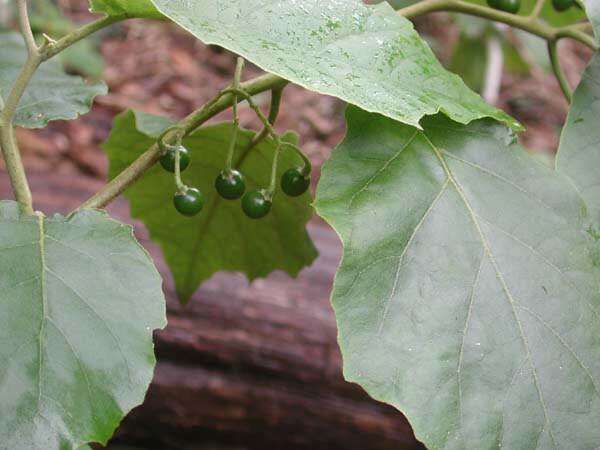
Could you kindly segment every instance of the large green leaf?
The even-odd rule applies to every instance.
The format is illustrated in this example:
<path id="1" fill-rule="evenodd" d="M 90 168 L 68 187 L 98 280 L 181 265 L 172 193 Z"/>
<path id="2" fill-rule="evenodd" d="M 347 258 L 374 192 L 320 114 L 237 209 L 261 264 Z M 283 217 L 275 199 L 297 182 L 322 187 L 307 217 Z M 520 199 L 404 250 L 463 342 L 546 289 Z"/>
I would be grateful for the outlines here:
<path id="1" fill-rule="evenodd" d="M 91 11 L 97 13 L 103 13 L 110 16 L 129 17 L 160 19 L 165 18 L 154 6 L 150 0 L 90 0 Z"/>
<path id="2" fill-rule="evenodd" d="M 31 128 L 37 128 L 44 127 L 50 120 L 75 119 L 81 114 L 88 112 L 95 96 L 105 94 L 107 90 L 105 83 L 86 84 L 80 77 L 66 75 L 58 61 L 52 59 L 42 64 L 34 76 L 23 96 L 16 112 L 15 119 L 15 125 Z M 15 32 L 0 33 L 0 94 L 5 100 L 8 96 L 12 85 L 17 77 L 26 59 L 25 45 L 21 36 Z"/>
<path id="3" fill-rule="evenodd" d="M 245 273 L 250 280 L 267 275 L 274 270 L 283 270 L 294 276 L 304 267 L 311 264 L 316 256 L 316 250 L 304 227 L 312 214 L 309 193 L 294 199 L 277 192 L 274 198 L 272 211 L 268 217 L 259 221 L 248 219 L 243 215 L 239 202 L 222 200 L 216 193 L 212 183 L 224 166 L 231 133 L 231 124 L 221 124 L 200 129 L 185 140 L 184 144 L 192 152 L 192 164 L 183 174 L 184 182 L 201 189 L 207 200 L 204 211 L 193 219 L 180 216 L 172 207 L 172 198 L 175 190 L 173 176 L 158 165 L 146 173 L 143 178 L 126 192 L 126 197 L 130 200 L 132 215 L 142 220 L 149 229 L 152 239 L 160 244 L 175 280 L 178 293 L 182 301 L 187 301 L 201 283 L 218 271 L 237 271 Z M 167 120 L 129 110 L 117 118 L 112 134 L 104 146 L 110 158 L 110 176 L 115 176 L 153 143 L 162 130 L 169 124 Z M 234 161 L 236 166 L 246 175 L 249 189 L 268 186 L 275 144 L 269 139 L 247 153 L 243 151 L 253 136 L 253 132 L 241 130 Z M 280 160 L 279 173 L 302 163 L 296 154 L 286 150 Z M 295 136 L 287 134 L 286 138 L 296 140 Z"/>
<path id="4" fill-rule="evenodd" d="M 584 73 L 580 84 L 574 92 L 572 104 L 561 138 L 556 164 L 558 170 L 568 175 L 585 201 L 588 209 L 588 215 L 589 224 L 596 229 L 600 229 L 600 128 L 597 123 L 600 111 L 600 57 L 596 55 Z"/>
<path id="5" fill-rule="evenodd" d="M 362 385 L 373 397 L 396 406 L 408 416 L 418 438 L 431 449 L 593 449 L 600 443 L 600 277 L 589 251 L 591 239 L 582 226 L 582 201 L 565 176 L 538 162 L 512 141 L 505 128 L 486 119 L 464 127 L 438 115 L 423 121 L 424 132 L 364 111 L 348 110 L 348 136 L 324 167 L 318 191 L 317 210 L 339 233 L 344 243 L 343 261 L 335 280 L 333 296 L 346 378 Z"/>
<path id="6" fill-rule="evenodd" d="M 106 442 L 124 415 L 142 401 L 153 374 L 154 360 L 152 331 L 165 325 L 165 306 L 160 277 L 147 254 L 134 239 L 131 228 L 110 219 L 103 213 L 95 211 L 80 212 L 67 219 L 58 215 L 51 218 L 21 215 L 16 202 L 0 201 L 0 367 L 0 448 L 8 450 L 57 450 L 76 449 L 89 442 Z"/>
<path id="7" fill-rule="evenodd" d="M 423 116 L 443 112 L 458 122 L 467 123 L 475 119 L 489 116 L 505 122 L 516 128 L 518 123 L 504 113 L 487 104 L 476 94 L 467 88 L 459 77 L 446 71 L 437 60 L 428 46 L 418 35 L 409 21 L 399 15 L 386 3 L 367 5 L 361 0 L 231 0 L 152 0 L 161 12 L 207 44 L 217 44 L 243 56 L 266 70 L 314 91 L 335 96 L 369 111 L 378 112 L 397 120 L 417 126 Z"/>

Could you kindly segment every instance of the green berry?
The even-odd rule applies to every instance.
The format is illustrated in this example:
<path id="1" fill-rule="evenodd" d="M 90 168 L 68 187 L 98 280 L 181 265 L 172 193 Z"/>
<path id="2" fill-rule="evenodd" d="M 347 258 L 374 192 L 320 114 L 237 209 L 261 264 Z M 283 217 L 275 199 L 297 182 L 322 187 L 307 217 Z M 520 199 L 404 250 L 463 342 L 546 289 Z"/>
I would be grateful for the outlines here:
<path id="1" fill-rule="evenodd" d="M 262 190 L 258 191 L 251 191 L 245 194 L 242 200 L 242 208 L 247 217 L 253 219 L 259 219 L 265 217 L 270 211 L 272 204 L 271 200 L 266 195 L 265 191 Z"/>
<path id="2" fill-rule="evenodd" d="M 215 181 L 215 188 L 221 197 L 228 200 L 235 200 L 240 198 L 243 196 L 246 187 L 244 177 L 238 170 L 223 170 L 218 176 Z"/>
<path id="3" fill-rule="evenodd" d="M 178 148 L 180 157 L 180 171 L 184 172 L 183 171 L 189 166 L 191 158 L 190 159 L 189 151 L 183 146 L 178 146 L 177 148 L 171 147 L 166 151 L 160 159 L 160 162 L 163 168 L 167 171 L 173 173 L 175 172 L 176 152 Z"/>
<path id="4" fill-rule="evenodd" d="M 281 187 L 284 193 L 292 197 L 296 197 L 301 195 L 305 193 L 308 189 L 310 185 L 310 176 L 306 176 L 302 173 L 302 169 L 297 168 L 293 168 L 288 170 L 283 174 L 281 182 Z"/>
<path id="5" fill-rule="evenodd" d="M 491 7 L 508 13 L 515 14 L 519 11 L 520 7 L 520 0 L 488 0 L 488 5 Z"/>
<path id="6" fill-rule="evenodd" d="M 555 10 L 559 12 L 562 12 L 567 10 L 573 6 L 575 5 L 575 0 L 552 0 L 552 4 Z"/>
<path id="7" fill-rule="evenodd" d="M 195 188 L 190 188 L 184 193 L 176 193 L 174 197 L 174 205 L 176 210 L 182 215 L 190 217 L 199 213 L 202 209 L 204 205 L 204 198 L 201 192 Z"/>

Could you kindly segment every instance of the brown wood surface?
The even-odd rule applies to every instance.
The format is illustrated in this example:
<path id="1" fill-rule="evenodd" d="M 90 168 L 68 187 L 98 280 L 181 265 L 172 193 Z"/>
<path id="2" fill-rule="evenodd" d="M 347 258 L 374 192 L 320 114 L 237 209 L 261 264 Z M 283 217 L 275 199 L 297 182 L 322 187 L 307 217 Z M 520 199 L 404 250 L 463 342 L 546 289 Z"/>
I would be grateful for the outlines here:
<path id="1" fill-rule="evenodd" d="M 328 300 L 333 278 L 342 251 L 335 233 L 315 219 L 309 229 L 321 254 L 318 260 L 295 280 L 279 272 L 249 285 L 242 276 L 234 274 L 218 274 L 201 288 L 187 307 L 182 307 L 175 301 L 172 281 L 158 248 L 148 241 L 146 231 L 137 223 L 137 235 L 153 256 L 165 280 L 165 291 L 169 300 L 169 326 L 157 335 L 158 364 L 154 380 L 144 405 L 133 412 L 123 423 L 112 446 L 119 448 L 178 450 L 207 449 L 362 449 L 421 449 L 404 417 L 395 409 L 372 400 L 357 386 L 343 381 L 333 313 Z M 37 208 L 47 213 L 70 211 L 102 184 L 97 179 L 81 176 L 38 173 L 31 178 Z M 119 200 L 108 209 L 112 215 L 132 224 L 125 200 Z M 0 172 L 0 198 L 10 197 L 6 175 Z"/>

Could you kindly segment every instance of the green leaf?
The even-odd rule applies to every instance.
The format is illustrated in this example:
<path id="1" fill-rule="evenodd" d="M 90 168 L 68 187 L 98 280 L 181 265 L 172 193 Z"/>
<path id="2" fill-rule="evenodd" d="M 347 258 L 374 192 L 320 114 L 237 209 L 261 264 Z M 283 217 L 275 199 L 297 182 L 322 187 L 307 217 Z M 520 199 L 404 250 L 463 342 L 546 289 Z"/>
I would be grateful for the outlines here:
<path id="1" fill-rule="evenodd" d="M 57 215 L 51 218 L 21 215 L 16 202 L 0 201 L 0 368 L 0 436 L 2 448 L 13 450 L 51 450 L 76 449 L 89 442 L 106 443 L 125 414 L 142 402 L 153 373 L 155 362 L 152 340 L 152 331 L 165 325 L 165 306 L 160 277 L 148 255 L 134 239 L 131 228 L 108 218 L 106 214 L 91 210 L 78 213 L 69 218 Z"/>
<path id="2" fill-rule="evenodd" d="M 80 77 L 70 76 L 64 73 L 60 63 L 54 60 L 50 60 L 41 65 L 24 94 L 15 115 L 15 125 L 30 128 L 39 128 L 43 127 L 53 120 L 75 119 L 81 114 L 87 113 L 91 107 L 95 96 L 105 94 L 107 90 L 105 83 L 86 84 Z M 0 94 L 6 100 L 9 94 L 12 84 L 17 77 L 26 59 L 25 45 L 21 36 L 16 33 L 0 33 L 0 53 L 2 57 L 0 61 Z"/>
<path id="3" fill-rule="evenodd" d="M 406 414 L 420 440 L 430 449 L 592 449 L 600 443 L 600 275 L 589 253 L 590 238 L 583 230 L 581 200 L 566 178 L 531 157 L 512 140 L 504 127 L 485 119 L 464 127 L 440 115 L 423 121 L 424 132 L 353 108 L 348 111 L 348 136 L 324 167 L 318 191 L 317 211 L 339 232 L 344 244 L 343 262 L 337 274 L 332 299 L 337 319 L 346 378 L 362 385 L 373 397 L 396 406 Z"/>
<path id="4" fill-rule="evenodd" d="M 111 16 L 132 17 L 136 17 L 144 19 L 163 19 L 165 18 L 154 6 L 150 0 L 90 0 L 90 8 L 92 12 L 105 14 Z"/>
<path id="5" fill-rule="evenodd" d="M 117 16 L 137 18 L 164 19 L 164 17 L 154 6 L 150 0 L 90 0 L 91 11 L 95 13 L 103 13 L 112 16 Z"/>
<path id="6" fill-rule="evenodd" d="M 283 270 L 293 276 L 313 262 L 318 255 L 304 226 L 312 215 L 309 193 L 297 198 L 290 198 L 278 191 L 274 198 L 272 211 L 265 219 L 251 220 L 243 215 L 239 201 L 222 200 L 216 193 L 212 183 L 224 167 L 231 134 L 231 124 L 221 124 L 202 128 L 183 141 L 190 151 L 192 159 L 190 167 L 182 174 L 184 183 L 199 188 L 207 199 L 203 212 L 191 219 L 182 216 L 174 210 L 172 200 L 175 190 L 173 174 L 166 172 L 158 165 L 146 173 L 141 180 L 126 192 L 126 197 L 130 200 L 133 217 L 141 219 L 149 229 L 152 239 L 160 244 L 174 277 L 178 293 L 182 301 L 187 301 L 201 283 L 219 271 L 237 271 L 245 273 L 250 280 L 267 275 L 275 270 Z M 165 119 L 130 111 L 118 116 L 113 130 L 104 148 L 110 159 L 110 177 L 115 176 L 155 142 L 156 138 L 169 123 Z M 269 139 L 247 153 L 243 151 L 255 133 L 241 129 L 234 161 L 236 166 L 246 175 L 247 189 L 264 188 L 268 186 L 275 144 Z M 286 149 L 281 155 L 278 179 L 284 170 L 302 164 L 298 156 Z M 286 139 L 296 141 L 296 136 L 287 135 Z"/>
<path id="7" fill-rule="evenodd" d="M 598 83 L 600 79 L 600 57 L 596 54 L 583 74 L 581 82 L 574 93 L 571 107 L 562 134 L 556 161 L 557 169 L 561 172 L 569 176 L 586 203 L 588 214 L 589 225 L 596 229 L 600 229 L 600 148 L 598 144 L 600 140 L 600 127 L 598 127 L 598 119 L 600 112 L 600 87 Z"/>
<path id="8" fill-rule="evenodd" d="M 458 122 L 467 123 L 475 119 L 489 116 L 505 122 L 518 129 L 520 125 L 506 114 L 485 103 L 478 95 L 468 89 L 459 77 L 445 70 L 427 45 L 415 31 L 411 22 L 400 16 L 386 3 L 367 5 L 361 0 L 231 0 L 153 0 L 154 4 L 168 17 L 206 43 L 217 44 L 245 57 L 265 70 L 276 74 L 313 91 L 335 96 L 369 111 L 377 112 L 416 127 L 423 116 L 443 112 Z"/>

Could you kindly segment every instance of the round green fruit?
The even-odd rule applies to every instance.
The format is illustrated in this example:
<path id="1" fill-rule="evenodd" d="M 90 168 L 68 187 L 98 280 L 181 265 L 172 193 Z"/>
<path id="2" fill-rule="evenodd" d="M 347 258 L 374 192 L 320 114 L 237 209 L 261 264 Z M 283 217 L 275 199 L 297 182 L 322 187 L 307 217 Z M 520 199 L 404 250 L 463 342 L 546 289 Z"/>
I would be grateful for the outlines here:
<path id="1" fill-rule="evenodd" d="M 559 12 L 562 12 L 567 10 L 575 5 L 575 0 L 552 0 L 552 4 L 554 9 Z"/>
<path id="2" fill-rule="evenodd" d="M 519 11 L 520 7 L 520 0 L 488 0 L 488 5 L 493 8 L 499 10 L 503 11 L 508 13 L 515 14 Z"/>
<path id="3" fill-rule="evenodd" d="M 264 191 L 260 190 L 261 191 L 251 191 L 245 194 L 242 200 L 242 209 L 247 216 L 252 219 L 260 219 L 266 216 L 270 212 L 272 204 L 271 200 L 269 199 Z"/>
<path id="4" fill-rule="evenodd" d="M 175 171 L 176 157 L 177 148 L 179 150 L 180 158 L 180 171 L 184 171 L 189 165 L 191 160 L 189 152 L 184 146 L 179 146 L 177 147 L 171 147 L 164 153 L 160 159 L 160 163 L 165 170 L 169 172 L 174 173 Z"/>
<path id="5" fill-rule="evenodd" d="M 173 200 L 175 208 L 180 214 L 190 217 L 196 215 L 203 209 L 204 203 L 204 197 L 198 189 L 194 188 L 190 188 L 184 193 L 176 193 Z"/>
<path id="6" fill-rule="evenodd" d="M 310 177 L 303 174 L 301 169 L 293 168 L 288 170 L 283 174 L 281 182 L 281 187 L 284 193 L 292 197 L 296 197 L 301 195 L 305 193 L 308 189 L 310 185 Z"/>
<path id="7" fill-rule="evenodd" d="M 238 170 L 223 170 L 218 176 L 215 181 L 215 189 L 222 198 L 229 200 L 235 200 L 242 197 L 246 189 L 244 176 Z"/>

